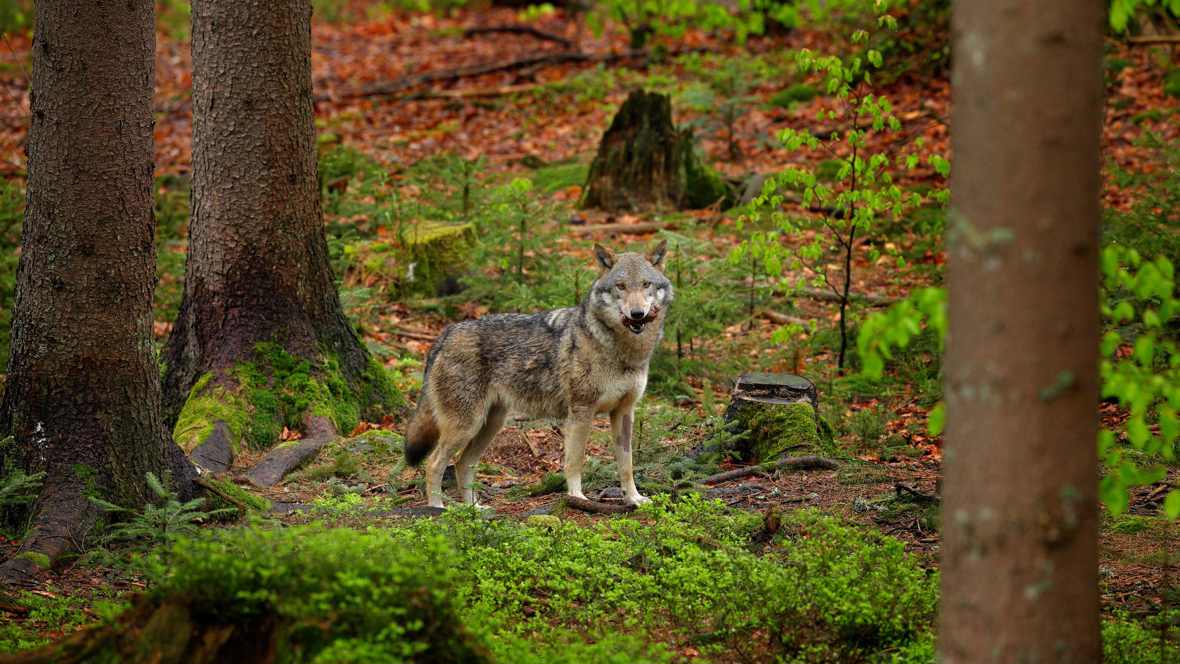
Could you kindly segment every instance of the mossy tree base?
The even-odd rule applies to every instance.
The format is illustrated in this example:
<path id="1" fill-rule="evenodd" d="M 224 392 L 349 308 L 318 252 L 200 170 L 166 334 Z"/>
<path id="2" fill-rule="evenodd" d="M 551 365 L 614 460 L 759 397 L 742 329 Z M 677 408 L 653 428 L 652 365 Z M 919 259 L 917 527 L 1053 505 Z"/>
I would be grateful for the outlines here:
<path id="1" fill-rule="evenodd" d="M 730 432 L 744 434 L 734 438 L 734 451 L 742 460 L 763 463 L 777 458 L 786 452 L 800 450 L 816 451 L 823 447 L 816 409 L 818 399 L 815 385 L 803 377 L 781 374 L 752 373 L 743 375 L 737 382 L 725 418 Z"/>
<path id="2" fill-rule="evenodd" d="M 270 486 L 342 432 L 351 431 L 363 417 L 375 418 L 398 405 L 400 399 L 379 362 L 370 359 L 368 370 L 351 384 L 333 357 L 322 356 L 314 361 L 294 356 L 275 343 L 257 344 L 249 361 L 240 362 L 228 371 L 208 372 L 200 377 L 190 392 L 174 428 L 173 437 L 193 462 L 209 472 L 224 472 L 232 466 L 234 458 L 246 447 L 257 450 L 267 450 L 278 441 L 284 428 L 302 431 L 305 439 L 275 449 L 264 461 L 269 469 L 261 477 L 269 478 L 276 468 L 281 469 L 278 477 L 257 485 Z M 292 462 L 292 450 L 297 448 L 301 456 Z M 275 467 L 275 458 L 283 460 Z"/>
<path id="3" fill-rule="evenodd" d="M 700 160 L 694 149 L 691 130 L 677 130 L 672 121 L 671 104 L 669 96 L 637 90 L 631 93 L 604 134 L 589 173 L 582 205 L 614 211 L 659 207 L 682 209 L 698 209 L 718 203 L 730 204 L 734 195 L 722 178 Z"/>

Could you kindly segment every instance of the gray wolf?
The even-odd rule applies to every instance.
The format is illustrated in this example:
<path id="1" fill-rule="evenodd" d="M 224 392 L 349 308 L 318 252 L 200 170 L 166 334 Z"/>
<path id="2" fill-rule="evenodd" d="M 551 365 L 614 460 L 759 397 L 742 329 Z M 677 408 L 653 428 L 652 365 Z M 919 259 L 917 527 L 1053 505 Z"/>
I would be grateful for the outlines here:
<path id="1" fill-rule="evenodd" d="M 413 466 L 425 461 L 427 499 L 431 506 L 443 506 L 442 477 L 448 461 L 457 453 L 456 472 L 464 503 L 475 504 L 474 476 L 477 462 L 512 411 L 533 418 L 563 419 L 564 469 L 568 495 L 583 498 L 582 476 L 586 444 L 595 414 L 609 413 L 620 483 L 626 500 L 633 505 L 649 501 L 635 487 L 632 462 L 632 428 L 634 407 L 645 391 L 650 360 L 661 339 L 668 305 L 673 299 L 672 285 L 659 269 L 666 255 L 666 240 L 647 253 L 613 253 L 596 244 L 594 250 L 602 272 L 578 306 L 534 314 L 498 314 L 453 324 L 445 328 L 428 353 L 418 405 L 406 431 L 406 461 Z"/>

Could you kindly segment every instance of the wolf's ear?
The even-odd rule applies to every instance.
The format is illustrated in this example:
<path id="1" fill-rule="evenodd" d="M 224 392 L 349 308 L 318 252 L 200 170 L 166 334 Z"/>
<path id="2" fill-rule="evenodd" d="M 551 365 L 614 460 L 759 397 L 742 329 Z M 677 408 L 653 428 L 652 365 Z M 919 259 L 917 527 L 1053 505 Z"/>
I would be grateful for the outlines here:
<path id="1" fill-rule="evenodd" d="M 608 270 L 613 267 L 615 260 L 614 255 L 608 250 L 599 244 L 595 243 L 594 248 L 595 255 L 598 261 L 603 268 Z"/>
<path id="2" fill-rule="evenodd" d="M 659 267 L 666 256 L 667 250 L 667 240 L 664 239 L 651 251 L 648 257 L 649 262 L 655 267 Z"/>

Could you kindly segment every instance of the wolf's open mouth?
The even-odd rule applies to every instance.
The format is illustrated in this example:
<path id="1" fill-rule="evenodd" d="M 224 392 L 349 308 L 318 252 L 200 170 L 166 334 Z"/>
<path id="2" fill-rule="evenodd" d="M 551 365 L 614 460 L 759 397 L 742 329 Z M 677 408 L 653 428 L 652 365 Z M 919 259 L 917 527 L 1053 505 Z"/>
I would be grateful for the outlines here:
<path id="1" fill-rule="evenodd" d="M 655 320 L 659 312 L 658 308 L 653 307 L 649 314 L 642 319 L 636 320 L 623 316 L 622 321 L 623 325 L 635 334 L 641 334 L 645 325 Z"/>

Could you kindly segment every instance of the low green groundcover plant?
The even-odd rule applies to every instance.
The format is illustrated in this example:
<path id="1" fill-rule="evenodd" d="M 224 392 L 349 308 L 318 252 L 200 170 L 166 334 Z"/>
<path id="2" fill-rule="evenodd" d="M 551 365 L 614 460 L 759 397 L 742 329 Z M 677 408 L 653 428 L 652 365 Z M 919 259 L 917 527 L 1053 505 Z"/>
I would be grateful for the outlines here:
<path id="1" fill-rule="evenodd" d="M 232 653 L 236 661 L 335 663 L 357 662 L 658 664 L 691 659 L 703 662 L 855 662 L 930 663 L 935 655 L 932 628 L 937 598 L 937 575 L 923 568 L 900 541 L 809 510 L 766 518 L 692 496 L 674 502 L 662 497 L 630 517 L 581 526 L 549 516 L 518 521 L 486 519 L 471 508 L 452 508 L 436 519 L 361 530 L 310 525 L 286 528 L 264 525 L 204 530 L 165 549 L 147 566 L 148 594 L 114 621 L 70 638 L 88 644 L 87 657 L 71 658 L 82 649 L 59 646 L 53 661 L 213 661 Z M 1107 623 L 1112 661 L 1120 662 L 1116 640 L 1144 639 L 1147 632 L 1130 622 Z"/>

